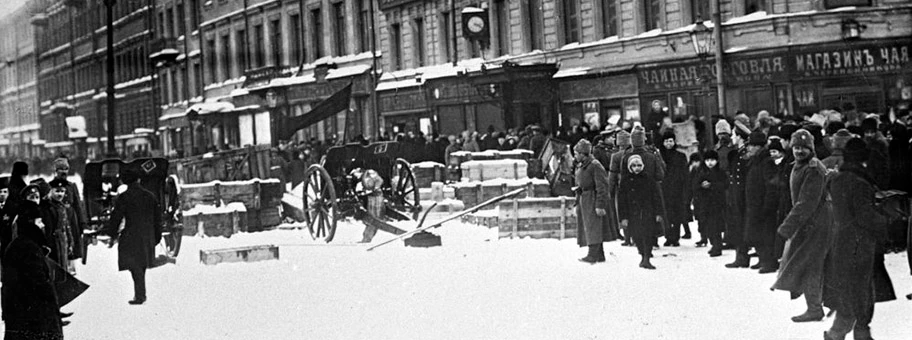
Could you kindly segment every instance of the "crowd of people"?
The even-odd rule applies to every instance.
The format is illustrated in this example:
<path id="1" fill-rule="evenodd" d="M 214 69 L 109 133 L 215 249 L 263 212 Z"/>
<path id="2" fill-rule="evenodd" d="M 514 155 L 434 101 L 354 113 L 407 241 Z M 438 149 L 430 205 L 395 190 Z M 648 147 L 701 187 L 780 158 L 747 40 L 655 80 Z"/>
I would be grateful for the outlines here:
<path id="1" fill-rule="evenodd" d="M 912 152 L 908 127 L 912 119 L 906 111 L 891 119 L 856 113 L 846 115 L 829 110 L 805 117 L 773 117 L 763 110 L 753 119 L 739 111 L 732 119 L 716 117 L 714 146 L 704 142 L 701 152 L 686 154 L 667 117 L 648 120 L 657 124 L 635 125 L 629 130 L 610 125 L 590 142 L 586 137 L 575 143 L 576 179 L 580 223 L 579 244 L 590 249 L 580 261 L 594 264 L 605 261 L 603 242 L 623 240 L 623 245 L 635 246 L 641 256 L 641 268 L 656 269 L 650 259 L 660 237 L 665 239 L 664 246 L 676 247 L 694 235 L 687 225 L 696 220 L 699 236 L 696 247 L 710 246 L 708 256 L 721 257 L 725 250 L 734 250 L 735 258 L 726 268 L 752 268 L 762 274 L 779 273 L 773 289 L 789 291 L 794 299 L 804 295 L 808 310 L 792 318 L 794 322 L 823 320 L 825 305 L 837 313 L 833 325 L 825 334 L 825 339 L 842 339 L 851 331 L 856 339 L 870 339 L 870 325 L 875 302 L 896 299 L 883 262 L 885 252 L 904 248 L 906 240 L 905 227 L 891 228 L 885 210 L 880 208 L 874 194 L 887 189 L 908 193 L 912 187 Z M 751 249 L 759 260 L 751 265 Z"/>

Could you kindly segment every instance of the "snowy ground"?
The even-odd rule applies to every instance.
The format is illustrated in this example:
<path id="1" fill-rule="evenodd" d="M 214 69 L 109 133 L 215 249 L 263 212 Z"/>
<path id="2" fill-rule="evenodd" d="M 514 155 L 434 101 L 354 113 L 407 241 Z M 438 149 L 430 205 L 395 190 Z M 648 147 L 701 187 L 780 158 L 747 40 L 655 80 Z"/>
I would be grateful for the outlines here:
<path id="1" fill-rule="evenodd" d="M 495 230 L 453 222 L 435 231 L 443 237 L 443 246 L 429 249 L 407 248 L 399 241 L 367 253 L 365 246 L 354 244 L 363 229 L 356 223 L 340 224 L 336 240 L 330 245 L 317 245 L 304 230 L 283 230 L 237 235 L 229 239 L 185 237 L 178 264 L 154 269 L 148 273 L 149 301 L 140 307 L 126 304 L 133 292 L 129 273 L 116 271 L 116 249 L 92 246 L 88 265 L 78 267 L 78 276 L 93 287 L 63 310 L 76 312 L 65 330 L 66 339 L 819 339 L 832 320 L 795 325 L 788 318 L 805 310 L 803 299 L 789 300 L 787 293 L 769 291 L 776 274 L 760 275 L 749 269 L 727 269 L 722 266 L 734 259 L 733 251 L 715 259 L 706 256 L 706 248 L 695 248 L 692 240 L 685 240 L 681 248 L 664 248 L 656 252 L 656 271 L 640 270 L 635 249 L 609 243 L 607 264 L 587 265 L 576 261 L 584 252 L 572 240 L 497 239 Z M 912 288 L 905 255 L 888 255 L 887 264 L 900 300 L 878 304 L 872 328 L 875 339 L 912 339 L 912 303 L 904 298 Z M 204 266 L 199 261 L 199 250 L 274 243 L 280 246 L 281 260 Z M 374 242 L 392 237 L 381 231 Z"/>

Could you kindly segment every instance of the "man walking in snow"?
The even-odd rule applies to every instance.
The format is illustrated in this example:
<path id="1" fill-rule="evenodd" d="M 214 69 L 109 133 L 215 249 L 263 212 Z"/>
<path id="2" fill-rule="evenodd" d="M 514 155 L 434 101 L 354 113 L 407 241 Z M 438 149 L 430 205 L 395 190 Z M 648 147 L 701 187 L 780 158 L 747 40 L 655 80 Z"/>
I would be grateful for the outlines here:
<path id="1" fill-rule="evenodd" d="M 116 238 L 119 234 L 118 247 L 118 266 L 120 271 L 129 270 L 134 282 L 134 298 L 128 302 L 134 305 L 143 304 L 146 300 L 145 273 L 147 268 L 151 268 L 155 254 L 155 246 L 162 238 L 161 219 L 161 210 L 154 195 L 140 185 L 138 175 L 130 170 L 121 175 L 122 184 L 127 185 L 127 189 L 117 197 L 110 219 L 105 227 L 98 232 Z M 120 230 L 120 223 L 125 220 L 124 228 Z"/>
<path id="2" fill-rule="evenodd" d="M 787 239 L 777 279 L 772 288 L 791 292 L 792 298 L 796 298 L 804 294 L 807 306 L 806 312 L 791 319 L 796 322 L 820 321 L 824 316 L 822 306 L 823 272 L 825 259 L 830 242 L 830 230 L 832 223 L 832 209 L 825 190 L 826 167 L 814 155 L 814 138 L 808 130 L 800 129 L 791 136 L 791 147 L 796 160 L 790 178 L 791 199 L 793 203 L 792 208 L 776 232 Z"/>
<path id="3" fill-rule="evenodd" d="M 577 168 L 575 174 L 575 179 L 578 186 L 577 193 L 578 200 L 577 213 L 579 217 L 578 234 L 578 246 L 588 246 L 589 250 L 587 256 L 580 259 L 580 261 L 592 264 L 605 261 L 605 256 L 603 248 L 603 242 L 617 239 L 617 233 L 603 219 L 607 218 L 607 207 L 609 203 L 608 176 L 602 164 L 591 155 L 592 144 L 586 139 L 582 139 L 573 147 Z"/>

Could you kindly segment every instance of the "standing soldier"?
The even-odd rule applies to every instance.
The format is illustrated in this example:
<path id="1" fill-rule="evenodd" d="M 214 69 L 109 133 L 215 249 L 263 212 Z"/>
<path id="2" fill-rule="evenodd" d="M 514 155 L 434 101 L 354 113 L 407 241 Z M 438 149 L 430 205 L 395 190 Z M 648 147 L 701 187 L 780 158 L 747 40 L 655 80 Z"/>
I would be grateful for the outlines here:
<path id="1" fill-rule="evenodd" d="M 749 152 L 753 154 L 750 159 L 745 184 L 745 233 L 744 245 L 738 249 L 738 256 L 743 260 L 749 261 L 747 254 L 747 247 L 754 246 L 760 261 L 751 269 L 759 269 L 761 274 L 768 273 L 774 273 L 778 268 L 777 258 L 774 254 L 777 224 L 776 213 L 778 206 L 778 191 L 776 185 L 776 165 L 770 154 L 766 136 L 762 131 L 756 130 L 750 134 Z"/>
<path id="2" fill-rule="evenodd" d="M 804 293 L 807 306 L 806 312 L 791 319 L 795 322 L 819 321 L 823 319 L 822 298 L 824 263 L 830 241 L 830 231 L 832 210 L 825 191 L 825 182 L 826 170 L 821 161 L 814 156 L 814 137 L 806 129 L 800 129 L 791 136 L 791 147 L 796 160 L 790 178 L 791 199 L 794 204 L 777 232 L 787 239 L 777 279 L 772 288 L 791 292 L 794 299 Z"/>
<path id="3" fill-rule="evenodd" d="M 70 259 L 75 260 L 83 257 L 82 251 L 83 247 L 82 232 L 87 229 L 87 221 L 85 207 L 82 197 L 76 184 L 68 180 L 68 175 L 70 170 L 70 166 L 67 158 L 60 157 L 54 160 L 55 174 L 55 179 L 60 179 L 67 183 L 63 203 L 72 208 L 72 211 L 75 215 L 74 222 L 76 224 L 71 225 L 72 229 L 74 247 Z"/>
<path id="4" fill-rule="evenodd" d="M 109 235 L 113 238 L 119 238 L 118 245 L 118 266 L 120 271 L 129 270 L 134 282 L 134 298 L 128 302 L 136 306 L 146 301 L 145 272 L 152 265 L 155 254 L 155 246 L 162 238 L 161 219 L 161 210 L 154 195 L 140 185 L 138 174 L 128 169 L 121 176 L 122 183 L 127 185 L 127 189 L 117 197 L 110 219 L 106 226 L 97 232 Z M 120 230 L 120 225 L 125 219 L 124 228 Z"/>
<path id="5" fill-rule="evenodd" d="M 631 141 L 630 133 L 624 130 L 620 130 L 616 135 L 616 141 L 617 147 L 615 152 L 610 156 L 608 184 L 608 188 L 610 195 L 610 204 L 612 204 L 614 213 L 608 217 L 614 220 L 619 224 L 620 219 L 617 215 L 617 190 L 619 186 L 622 158 L 630 147 Z M 628 231 L 624 229 L 624 242 L 620 245 L 625 246 L 632 246 L 633 244 Z M 622 229 L 619 225 L 619 229 Z"/>
<path id="6" fill-rule="evenodd" d="M 591 154 L 592 145 L 588 140 L 582 139 L 574 147 L 574 156 L 577 162 L 577 169 L 575 175 L 578 201 L 577 208 L 577 213 L 579 217 L 578 232 L 578 246 L 588 246 L 588 255 L 578 260 L 592 264 L 605 261 L 605 256 L 603 248 L 603 242 L 617 239 L 617 235 L 603 220 L 607 214 L 606 210 L 609 200 L 607 173 L 599 161 L 594 159 Z"/>
<path id="7" fill-rule="evenodd" d="M 846 143 L 843 154 L 844 162 L 830 180 L 828 189 L 833 201 L 835 242 L 827 258 L 824 297 L 825 304 L 837 312 L 831 328 L 825 332 L 825 339 L 842 340 L 848 332 L 854 331 L 854 339 L 871 339 L 869 324 L 873 317 L 874 303 L 895 300 L 895 295 L 889 275 L 884 265 L 883 242 L 887 239 L 886 218 L 876 211 L 874 202 L 876 189 L 873 178 L 864 164 L 868 157 L 868 151 L 864 141 L 859 138 L 854 138 Z"/>
<path id="8" fill-rule="evenodd" d="M 42 212 L 42 219 L 45 223 L 45 234 L 51 250 L 49 257 L 71 273 L 75 273 L 75 266 L 70 263 L 70 254 L 75 251 L 76 245 L 74 238 L 76 236 L 81 236 L 81 232 L 77 234 L 74 227 L 77 225 L 76 218 L 73 208 L 65 203 L 65 197 L 67 193 L 67 188 L 69 184 L 65 179 L 56 178 L 50 182 L 51 191 L 48 199 L 42 201 L 40 205 Z"/>

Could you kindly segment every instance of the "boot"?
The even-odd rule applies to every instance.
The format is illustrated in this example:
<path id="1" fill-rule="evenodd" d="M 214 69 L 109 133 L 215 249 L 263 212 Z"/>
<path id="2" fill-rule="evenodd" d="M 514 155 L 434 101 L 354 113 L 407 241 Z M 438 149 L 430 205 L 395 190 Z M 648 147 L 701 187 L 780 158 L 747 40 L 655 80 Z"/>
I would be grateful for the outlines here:
<path id="1" fill-rule="evenodd" d="M 741 247 L 739 247 L 736 254 L 736 258 L 734 262 L 725 265 L 726 268 L 748 268 L 750 265 L 750 260 L 746 253 L 748 249 Z"/>
<path id="2" fill-rule="evenodd" d="M 607 260 L 606 259 L 602 243 L 599 243 L 596 247 L 594 255 L 595 255 L 596 262 L 604 262 Z"/>
<path id="3" fill-rule="evenodd" d="M 132 300 L 131 300 L 127 302 L 131 305 L 139 305 L 143 304 L 146 300 L 146 298 L 144 297 L 136 297 Z"/>
<path id="4" fill-rule="evenodd" d="M 581 262 L 592 264 L 599 262 L 599 256 L 598 252 L 599 246 L 597 245 L 589 245 L 588 247 L 588 251 L 587 256 L 584 257 L 578 260 Z M 602 257 L 604 257 L 604 254 L 602 254 Z"/>
<path id="5" fill-rule="evenodd" d="M 829 339 L 844 340 L 847 334 L 851 331 L 853 326 L 855 322 L 854 319 L 842 317 L 839 315 L 837 315 L 833 322 L 833 323 L 829 330 L 825 331 L 825 339 Z M 855 333 L 857 338 L 858 333 L 857 329 Z"/>
<path id="6" fill-rule="evenodd" d="M 792 321 L 798 323 L 804 322 L 819 321 L 824 318 L 824 314 L 822 308 L 810 310 L 808 310 L 804 313 L 800 315 L 791 318 Z"/>
<path id="7" fill-rule="evenodd" d="M 701 240 L 696 243 L 696 247 L 705 247 L 707 244 L 708 243 L 706 238 L 704 237 L 705 238 L 701 238 Z"/>
<path id="8" fill-rule="evenodd" d="M 686 222 L 684 225 L 683 223 L 684 234 L 682 237 L 682 239 L 691 239 L 692 237 L 692 235 L 688 224 Z"/>
<path id="9" fill-rule="evenodd" d="M 624 242 L 620 245 L 625 246 L 631 246 L 635 245 L 631 242 L 631 237 L 625 233 L 625 237 Z"/>
<path id="10" fill-rule="evenodd" d="M 868 326 L 860 327 L 857 323 L 853 331 L 853 336 L 854 340 L 873 340 L 870 329 Z"/>
<path id="11" fill-rule="evenodd" d="M 759 261 L 758 263 L 749 267 L 750 269 L 757 270 L 761 268 L 762 266 L 762 265 Z"/>
<path id="12" fill-rule="evenodd" d="M 779 268 L 779 263 L 777 262 L 773 262 L 762 265 L 758 272 L 758 273 L 762 274 L 773 273 L 777 272 Z"/>
<path id="13" fill-rule="evenodd" d="M 722 255 L 722 251 L 721 247 L 715 246 L 713 246 L 708 252 L 710 257 L 717 257 Z"/>
<path id="14" fill-rule="evenodd" d="M 649 259 L 651 257 L 648 255 L 643 255 L 639 266 L 642 268 L 652 270 L 657 269 L 651 263 Z"/>

